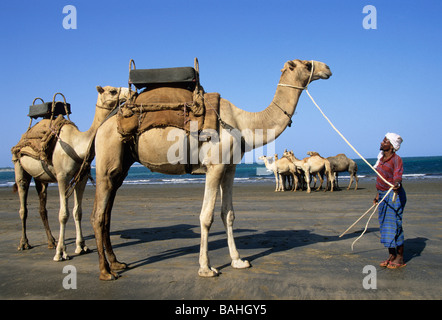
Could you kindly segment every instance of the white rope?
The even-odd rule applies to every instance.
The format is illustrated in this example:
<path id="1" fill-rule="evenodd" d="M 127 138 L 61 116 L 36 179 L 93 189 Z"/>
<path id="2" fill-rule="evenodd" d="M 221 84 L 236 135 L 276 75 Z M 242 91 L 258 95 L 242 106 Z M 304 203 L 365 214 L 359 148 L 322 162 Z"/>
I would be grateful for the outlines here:
<path id="1" fill-rule="evenodd" d="M 353 251 L 354 243 L 359 240 L 365 233 L 368 227 L 368 225 L 373 215 L 376 211 L 380 204 L 384 201 L 388 194 L 392 191 L 394 186 L 389 182 L 368 162 L 350 143 L 342 134 L 333 124 L 318 105 L 315 101 L 311 95 L 308 90 L 308 86 L 310 83 L 312 78 L 314 66 L 314 62 L 312 59 L 312 67 L 308 82 L 305 87 L 301 87 L 285 84 L 278 84 L 279 86 L 295 88 L 296 89 L 305 90 L 310 98 L 314 104 L 331 126 L 341 137 L 370 168 L 388 185 L 390 186 L 390 188 L 383 198 L 377 204 L 373 204 L 370 208 L 345 231 L 339 236 L 342 237 L 346 233 L 370 211 L 374 206 L 374 209 L 367 222 L 364 230 L 360 236 L 353 242 L 351 247 Z M 393 196 L 393 201 L 395 201 L 396 193 Z"/>
<path id="2" fill-rule="evenodd" d="M 372 213 L 367 221 L 367 222 L 365 226 L 364 230 L 359 237 L 354 240 L 351 246 L 352 252 L 353 250 L 354 244 L 364 235 L 368 227 L 370 221 L 374 213 L 375 213 L 379 206 L 384 200 L 391 191 L 392 189 L 391 187 L 386 194 L 384 196 L 381 201 L 378 202 Z"/>
<path id="3" fill-rule="evenodd" d="M 390 188 L 381 201 L 378 202 L 375 208 L 369 218 L 366 224 L 365 228 L 363 232 L 352 244 L 351 248 L 353 249 L 355 242 L 359 240 L 363 236 L 367 229 L 369 223 L 372 217 L 376 210 L 386 197 L 393 189 L 394 186 L 383 177 L 365 158 L 353 147 L 337 128 L 333 124 L 317 104 L 306 88 L 306 91 L 308 95 L 314 104 L 329 123 L 332 127 L 342 138 L 358 155 L 384 182 L 391 187 Z M 339 236 L 341 237 L 357 223 L 364 216 L 373 208 L 373 206 L 365 213 L 352 225 L 342 234 Z M 392 200 L 395 201 L 395 194 Z"/>
<path id="4" fill-rule="evenodd" d="M 381 179 L 388 185 L 393 189 L 393 185 L 389 182 L 381 175 L 379 173 L 349 142 L 342 134 L 333 124 L 318 105 L 310 94 L 308 90 L 308 86 L 310 83 L 313 75 L 314 69 L 314 60 L 310 60 L 312 65 L 310 74 L 309 79 L 305 87 L 301 87 L 287 84 L 278 84 L 278 86 L 287 87 L 303 90 L 305 90 L 312 101 L 317 108 L 332 127 L 342 138 L 356 153 Z"/>
<path id="5" fill-rule="evenodd" d="M 349 230 L 361 220 L 372 208 L 376 206 L 377 208 L 377 204 L 375 202 L 364 214 L 359 217 L 359 219 L 358 219 L 349 227 L 338 237 L 341 237 L 346 234 Z"/>
<path id="6" fill-rule="evenodd" d="M 329 123 L 332 127 L 343 139 L 358 155 L 381 179 L 388 185 L 392 188 L 395 187 L 383 177 L 367 160 L 354 148 L 342 134 L 333 124 L 329 119 L 323 112 L 319 106 L 317 105 L 315 101 L 310 94 L 307 88 L 306 91 L 312 101 L 324 117 Z"/>
<path id="7" fill-rule="evenodd" d="M 278 86 L 287 87 L 298 89 L 303 90 L 308 88 L 306 87 L 302 87 L 296 86 L 285 84 L 278 84 Z"/>
<path id="8" fill-rule="evenodd" d="M 364 230 L 362 234 L 353 242 L 351 247 L 353 252 L 354 243 L 359 240 L 365 233 L 368 227 L 368 225 L 372 217 L 376 210 L 386 197 L 393 189 L 394 186 L 383 177 L 364 157 L 354 148 L 342 134 L 333 124 L 317 104 L 313 98 L 306 87 L 306 92 L 314 104 L 329 123 L 332 127 L 341 137 L 358 155 L 385 183 L 390 186 L 390 188 L 381 201 L 378 202 L 375 208 L 369 218 L 367 222 Z M 339 236 L 341 237 L 349 230 L 360 220 L 372 209 L 374 205 L 366 212 L 342 234 Z M 392 200 L 395 201 L 395 194 Z"/>

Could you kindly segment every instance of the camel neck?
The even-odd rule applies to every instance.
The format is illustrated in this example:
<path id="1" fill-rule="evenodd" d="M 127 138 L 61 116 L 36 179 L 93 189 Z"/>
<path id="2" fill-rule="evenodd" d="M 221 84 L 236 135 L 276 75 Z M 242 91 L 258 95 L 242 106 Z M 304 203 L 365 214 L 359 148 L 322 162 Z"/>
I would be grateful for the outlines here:
<path id="1" fill-rule="evenodd" d="M 289 87 L 277 86 L 275 94 L 269 106 L 260 112 L 248 112 L 234 107 L 236 115 L 235 120 L 236 124 L 236 128 L 240 130 L 249 142 L 253 141 L 252 149 L 261 145 L 265 145 L 275 140 L 287 127 L 291 122 L 291 118 L 295 111 L 302 90 Z M 296 86 L 302 86 L 306 85 L 300 81 L 291 81 L 283 74 L 280 79 L 279 83 L 290 84 Z"/>

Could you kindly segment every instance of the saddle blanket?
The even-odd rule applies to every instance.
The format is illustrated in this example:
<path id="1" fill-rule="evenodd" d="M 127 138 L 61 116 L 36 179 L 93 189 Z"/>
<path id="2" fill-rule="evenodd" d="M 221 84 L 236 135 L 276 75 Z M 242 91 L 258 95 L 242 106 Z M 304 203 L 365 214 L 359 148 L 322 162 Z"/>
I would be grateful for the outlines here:
<path id="1" fill-rule="evenodd" d="M 23 134 L 19 142 L 10 150 L 13 155 L 13 161 L 18 160 L 21 156 L 26 155 L 46 162 L 51 163 L 52 155 L 58 135 L 62 127 L 66 124 L 76 125 L 74 123 L 66 119 L 61 114 L 59 116 L 51 121 L 50 119 L 43 119 L 27 130 L 27 132 Z"/>
<path id="2" fill-rule="evenodd" d="M 123 141 L 131 140 L 133 137 L 153 128 L 168 127 L 175 127 L 190 132 L 190 125 L 191 121 L 198 121 L 198 131 L 206 129 L 211 129 L 218 130 L 218 118 L 220 101 L 220 97 L 219 93 L 204 93 L 202 103 L 195 104 L 193 92 L 185 89 L 167 87 L 163 87 L 143 92 L 137 97 L 134 103 L 128 103 L 121 108 L 117 114 L 118 131 L 121 136 Z"/>

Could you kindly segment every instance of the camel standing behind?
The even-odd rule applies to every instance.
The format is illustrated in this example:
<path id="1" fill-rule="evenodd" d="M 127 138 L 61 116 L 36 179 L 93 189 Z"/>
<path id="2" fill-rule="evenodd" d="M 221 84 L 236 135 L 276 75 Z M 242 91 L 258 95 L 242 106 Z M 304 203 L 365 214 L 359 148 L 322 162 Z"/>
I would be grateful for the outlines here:
<path id="1" fill-rule="evenodd" d="M 296 192 L 298 183 L 298 176 L 297 178 L 298 171 L 296 167 L 291 160 L 286 157 L 282 157 L 279 159 L 277 159 L 275 154 L 275 164 L 279 179 L 279 187 L 278 191 L 285 191 L 285 179 L 287 178 L 289 187 L 292 184 L 291 190 Z"/>
<path id="2" fill-rule="evenodd" d="M 333 177 L 331 171 L 330 162 L 326 159 L 318 155 L 314 155 L 300 160 L 295 157 L 292 151 L 290 151 L 283 154 L 289 159 L 300 169 L 304 171 L 305 180 L 307 185 L 307 193 L 311 193 L 310 182 L 310 175 L 314 175 L 323 171 L 325 174 L 328 180 L 332 182 L 331 185 L 332 186 L 330 191 L 333 192 Z M 318 175 L 320 180 L 320 186 L 315 190 L 320 190 L 322 187 L 323 179 L 321 175 Z M 325 191 L 328 189 L 326 187 Z"/>
<path id="3" fill-rule="evenodd" d="M 279 179 L 276 166 L 276 162 L 274 158 L 268 157 L 264 156 L 261 156 L 257 159 L 263 160 L 266 168 L 270 171 L 273 172 L 275 179 L 275 192 L 279 190 Z M 269 158 L 272 160 L 270 161 L 269 162 Z"/>
<path id="4" fill-rule="evenodd" d="M 85 157 L 88 156 L 89 146 L 95 136 L 97 129 L 111 111 L 119 105 L 119 101 L 128 99 L 128 88 L 116 88 L 108 86 L 104 87 L 97 86 L 98 95 L 93 123 L 87 131 L 81 133 L 74 124 L 65 124 L 59 134 L 59 138 L 52 155 L 52 163 L 48 163 L 45 169 L 42 165 L 42 161 L 29 156 L 23 155 L 14 161 L 16 187 L 19 195 L 20 203 L 20 216 L 22 223 L 22 235 L 18 249 L 23 250 L 31 248 L 26 233 L 26 222 L 28 211 L 26 202 L 30 183 L 33 177 L 40 199 L 40 213 L 47 235 L 49 248 L 55 247 L 55 240 L 49 227 L 46 208 L 47 188 L 48 183 L 58 182 L 60 202 L 59 216 L 60 228 L 59 240 L 53 260 L 58 261 L 69 259 L 65 244 L 65 227 L 69 216 L 67 190 L 70 182 L 79 170 Z M 74 191 L 74 207 L 73 211 L 76 228 L 76 248 L 75 253 L 79 254 L 89 251 L 83 238 L 81 226 L 82 212 L 82 199 L 87 180 L 87 174 L 76 184 Z M 45 119 L 41 121 L 51 121 Z"/>
<path id="5" fill-rule="evenodd" d="M 347 190 L 349 190 L 354 180 L 355 180 L 355 190 L 359 189 L 358 188 L 358 179 L 357 175 L 358 167 L 355 161 L 349 158 L 344 154 L 339 154 L 333 157 L 329 157 L 326 159 L 330 162 L 332 173 L 335 175 L 336 187 L 339 188 L 338 183 L 338 173 L 346 171 L 350 173 L 350 181 Z"/>

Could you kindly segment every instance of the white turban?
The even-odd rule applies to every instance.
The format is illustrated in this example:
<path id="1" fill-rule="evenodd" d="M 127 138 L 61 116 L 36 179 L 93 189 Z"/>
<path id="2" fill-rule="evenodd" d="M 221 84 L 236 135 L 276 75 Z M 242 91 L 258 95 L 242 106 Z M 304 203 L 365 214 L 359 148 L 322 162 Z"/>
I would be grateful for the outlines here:
<path id="1" fill-rule="evenodd" d="M 403 141 L 402 137 L 395 133 L 387 133 L 385 136 L 390 142 L 391 143 L 393 147 L 395 152 L 399 150 L 402 142 L 404 142 Z"/>
<path id="2" fill-rule="evenodd" d="M 399 150 L 402 142 L 403 142 L 403 140 L 401 136 L 395 133 L 387 133 L 385 136 L 390 142 L 392 145 L 395 152 Z M 377 161 L 374 167 L 376 168 L 378 165 L 380 160 L 383 156 L 383 151 L 380 151 L 379 155 L 378 153 Z"/>

